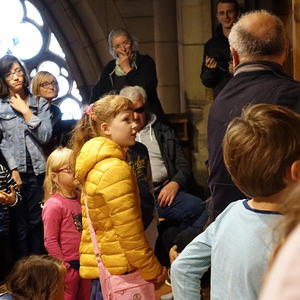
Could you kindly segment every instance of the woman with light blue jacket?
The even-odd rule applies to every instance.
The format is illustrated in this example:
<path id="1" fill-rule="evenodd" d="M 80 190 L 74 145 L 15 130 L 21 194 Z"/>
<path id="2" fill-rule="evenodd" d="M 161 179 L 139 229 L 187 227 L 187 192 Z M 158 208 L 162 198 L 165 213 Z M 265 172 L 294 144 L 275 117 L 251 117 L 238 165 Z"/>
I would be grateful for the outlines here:
<path id="1" fill-rule="evenodd" d="M 35 97 L 30 94 L 28 88 L 30 82 L 25 70 L 19 60 L 15 56 L 7 55 L 0 59 L 0 127 L 3 132 L 3 138 L 0 148 L 4 156 L 20 191 L 21 191 L 22 199 L 14 211 L 14 219 L 17 253 L 20 257 L 32 254 L 40 254 L 43 250 L 43 230 L 41 216 L 41 208 L 40 204 L 43 199 L 43 184 L 46 162 L 43 153 L 41 145 L 47 143 L 51 137 L 52 131 L 51 120 L 48 102 L 42 98 L 37 102 Z"/>

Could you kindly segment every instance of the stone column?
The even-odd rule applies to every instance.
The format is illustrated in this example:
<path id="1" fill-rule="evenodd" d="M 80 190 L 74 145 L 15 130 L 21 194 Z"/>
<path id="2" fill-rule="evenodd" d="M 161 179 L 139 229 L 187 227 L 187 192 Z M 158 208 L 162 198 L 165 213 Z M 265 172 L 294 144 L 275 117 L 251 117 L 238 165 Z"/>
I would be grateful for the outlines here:
<path id="1" fill-rule="evenodd" d="M 207 118 L 209 109 L 212 102 L 212 95 L 211 90 L 204 87 L 201 82 L 200 77 L 201 67 L 203 58 L 204 44 L 212 35 L 211 24 L 211 1 L 203 0 L 177 0 L 178 49 L 179 57 L 180 90 L 182 103 L 186 103 L 186 109 L 193 127 L 193 172 L 197 183 L 203 186 L 207 186 L 207 172 L 205 162 L 208 156 L 206 143 L 207 135 L 206 129 L 207 125 Z"/>
<path id="2" fill-rule="evenodd" d="M 176 113 L 180 112 L 179 84 L 178 63 L 177 38 L 176 9 L 176 2 L 173 0 L 153 0 L 154 39 L 155 41 L 155 58 L 158 80 L 158 92 L 159 98 L 166 113 Z"/>

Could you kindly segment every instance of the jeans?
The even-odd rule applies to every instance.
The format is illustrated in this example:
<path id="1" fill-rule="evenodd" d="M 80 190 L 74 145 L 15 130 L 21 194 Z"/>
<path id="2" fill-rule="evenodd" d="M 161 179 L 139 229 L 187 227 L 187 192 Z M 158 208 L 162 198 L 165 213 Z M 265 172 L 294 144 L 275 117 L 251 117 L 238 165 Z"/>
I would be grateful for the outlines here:
<path id="1" fill-rule="evenodd" d="M 180 225 L 180 229 L 184 229 L 193 224 L 199 217 L 206 208 L 204 201 L 200 198 L 188 193 L 183 191 L 179 191 L 172 202 L 171 206 L 161 207 L 159 205 L 157 198 L 161 189 L 155 190 L 155 203 L 157 207 L 158 211 L 159 217 L 174 221 Z"/>
<path id="2" fill-rule="evenodd" d="M 22 186 L 21 193 L 22 199 L 14 208 L 14 223 L 16 239 L 17 256 L 20 257 L 27 256 L 33 254 L 41 254 L 44 252 L 43 239 L 43 225 L 41 215 L 42 210 L 41 205 L 43 198 L 43 188 L 44 174 L 36 176 L 30 167 L 27 173 L 20 173 L 22 181 Z"/>
<path id="3" fill-rule="evenodd" d="M 92 282 L 91 295 L 90 300 L 103 300 L 99 278 L 95 279 L 93 279 Z"/>

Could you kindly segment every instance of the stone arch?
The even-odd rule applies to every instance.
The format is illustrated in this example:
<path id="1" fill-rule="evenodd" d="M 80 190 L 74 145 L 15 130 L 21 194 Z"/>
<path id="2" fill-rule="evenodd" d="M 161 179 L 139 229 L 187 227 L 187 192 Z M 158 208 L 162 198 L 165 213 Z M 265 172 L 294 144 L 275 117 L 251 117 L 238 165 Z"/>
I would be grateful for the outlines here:
<path id="1" fill-rule="evenodd" d="M 95 83 L 102 68 L 110 56 L 108 51 L 105 32 L 96 18 L 95 14 L 87 1 L 76 1 L 56 0 L 58 1 L 48 0 L 41 1 L 37 0 L 30 0 L 37 8 L 48 25 L 56 36 L 66 55 L 67 62 L 79 89 L 83 99 L 83 104 L 88 98 L 90 93 L 90 89 Z M 97 49 L 97 45 L 101 50 Z"/>

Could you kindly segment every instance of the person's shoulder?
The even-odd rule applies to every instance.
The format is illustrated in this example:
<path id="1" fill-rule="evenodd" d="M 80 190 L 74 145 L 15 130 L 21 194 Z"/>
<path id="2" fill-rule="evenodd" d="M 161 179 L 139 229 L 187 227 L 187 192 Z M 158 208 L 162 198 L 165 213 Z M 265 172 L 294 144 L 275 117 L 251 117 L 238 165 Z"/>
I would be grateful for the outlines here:
<path id="1" fill-rule="evenodd" d="M 7 168 L 2 164 L 0 162 L 0 173 L 4 173 L 9 172 Z"/>
<path id="2" fill-rule="evenodd" d="M 161 120 L 156 120 L 152 127 L 155 132 L 159 132 L 164 135 L 169 137 L 170 138 L 176 138 L 175 132 L 173 128 L 169 125 L 164 122 L 160 121 Z"/>
<path id="3" fill-rule="evenodd" d="M 114 69 L 115 65 L 115 61 L 117 60 L 114 59 L 112 60 L 110 60 L 104 67 L 102 71 L 102 73 L 105 73 L 110 72 Z"/>
<path id="4" fill-rule="evenodd" d="M 213 36 L 208 40 L 207 41 L 205 44 L 215 43 L 221 41 L 219 40 L 224 40 L 226 38 L 223 33 L 221 25 L 219 25 L 213 34 Z"/>
<path id="5" fill-rule="evenodd" d="M 7 293 L 3 293 L 5 294 L 0 294 L 0 299 L 3 300 L 12 300 L 12 298 L 11 294 Z"/>
<path id="6" fill-rule="evenodd" d="M 137 59 L 136 57 L 137 61 L 137 64 L 146 63 L 150 63 L 154 64 L 154 59 L 153 61 L 152 57 L 147 54 L 140 54 L 138 51 L 137 53 Z"/>
<path id="7" fill-rule="evenodd" d="M 159 128 L 163 130 L 173 130 L 171 126 L 167 123 L 163 121 L 160 119 L 155 115 L 156 117 L 154 124 L 153 122 L 153 127 Z"/>
<path id="8" fill-rule="evenodd" d="M 54 193 L 56 194 L 51 195 L 48 200 L 44 203 L 44 208 L 51 207 L 63 206 L 63 197 L 58 194 Z"/>
<path id="9" fill-rule="evenodd" d="M 56 113 L 60 113 L 61 115 L 61 111 L 59 107 L 59 106 L 54 103 L 51 103 L 51 104 L 50 108 L 51 112 Z"/>
<path id="10" fill-rule="evenodd" d="M 231 217 L 231 215 L 238 213 L 238 215 L 240 211 L 244 210 L 243 200 L 244 201 L 246 200 L 244 199 L 242 200 L 238 200 L 230 203 L 224 210 L 224 211 L 220 213 L 216 219 L 217 222 L 221 222 L 224 218 L 227 218 L 230 214 L 230 219 Z"/>
<path id="11" fill-rule="evenodd" d="M 213 45 L 215 41 L 215 37 L 212 37 L 205 42 L 205 46 L 208 47 L 212 45 L 212 43 Z"/>
<path id="12" fill-rule="evenodd" d="M 128 148 L 128 152 L 130 153 L 133 152 L 137 154 L 140 154 L 145 156 L 146 154 L 148 157 L 148 150 L 146 146 L 142 143 L 136 141 L 136 143 Z"/>

